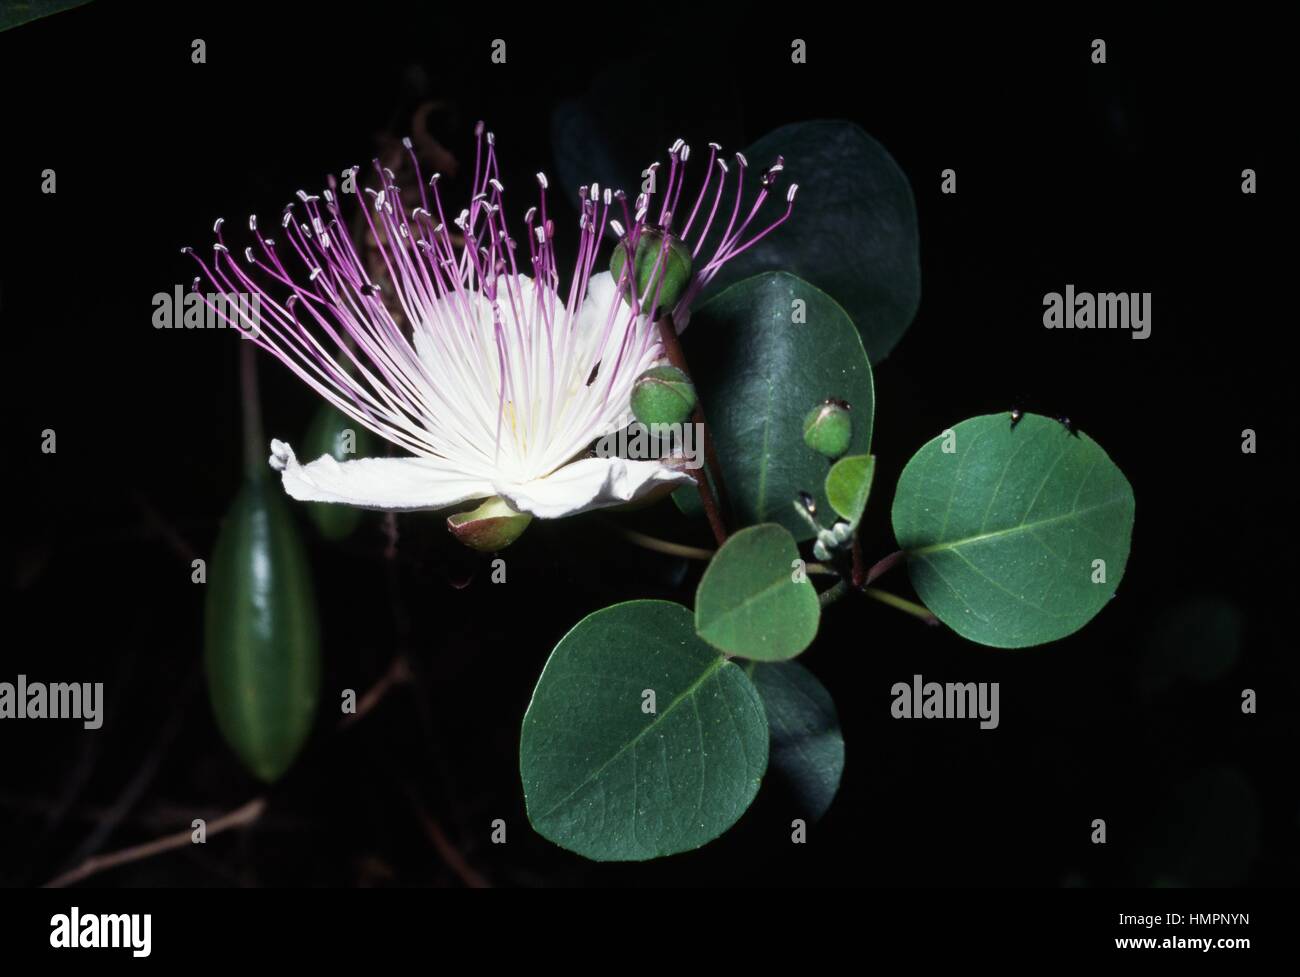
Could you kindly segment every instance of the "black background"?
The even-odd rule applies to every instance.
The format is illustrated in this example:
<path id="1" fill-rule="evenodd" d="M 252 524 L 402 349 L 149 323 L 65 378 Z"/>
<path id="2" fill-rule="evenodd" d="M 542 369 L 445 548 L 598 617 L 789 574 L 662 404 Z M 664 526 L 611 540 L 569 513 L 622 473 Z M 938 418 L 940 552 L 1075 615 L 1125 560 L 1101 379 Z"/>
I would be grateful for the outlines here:
<path id="1" fill-rule="evenodd" d="M 194 274 L 181 245 L 206 246 L 217 215 L 238 235 L 247 212 L 276 213 L 294 192 L 373 154 L 377 132 L 401 133 L 416 103 L 438 99 L 432 134 L 465 161 L 480 117 L 496 131 L 508 188 L 551 166 L 550 115 L 559 100 L 583 96 L 598 70 L 661 72 L 666 96 L 630 107 L 608 138 L 661 151 L 677 135 L 739 147 L 787 121 L 851 118 L 885 145 L 912 181 L 921 223 L 922 305 L 910 332 L 875 372 L 877 479 L 866 539 L 869 558 L 894 549 L 887 514 L 898 472 L 919 445 L 961 418 L 1013 407 L 1070 415 L 1126 472 L 1138 500 L 1132 555 L 1116 600 L 1076 636 L 1019 653 L 986 649 L 872 603 L 840 603 L 826 616 L 819 642 L 803 659 L 838 701 L 849 758 L 839 798 L 803 847 L 789 844 L 789 808 L 768 790 L 732 831 L 698 852 L 640 865 L 595 865 L 554 847 L 528 828 L 516 764 L 520 720 L 549 649 L 585 613 L 622 599 L 661 596 L 690 604 L 699 567 L 627 547 L 590 518 L 535 525 L 507 552 L 508 584 L 492 586 L 483 561 L 448 540 L 437 515 L 402 517 L 398 565 L 387 564 L 377 516 L 342 547 L 321 543 L 305 519 L 325 633 L 322 707 L 314 736 L 254 828 L 97 876 L 94 885 L 461 885 L 428 836 L 429 820 L 491 885 L 1288 885 L 1300 864 L 1294 749 L 1293 547 L 1289 531 L 1293 405 L 1289 243 L 1283 233 L 1293 167 L 1281 149 L 1281 56 L 1265 27 L 1235 35 L 1208 21 L 1137 31 L 1111 23 L 865 25 L 794 11 L 774 20 L 747 13 L 716 23 L 660 7 L 654 28 L 619 23 L 601 10 L 540 20 L 484 10 L 473 28 L 438 12 L 351 6 L 276 23 L 266 9 L 207 3 L 147 18 L 103 2 L 0 35 L 4 82 L 0 294 L 8 398 L 5 679 L 106 682 L 106 724 L 93 734 L 70 722 L 0 726 L 0 883 L 37 885 L 89 854 L 134 844 L 232 809 L 262 791 L 218 737 L 199 677 L 203 589 L 191 583 L 185 547 L 206 555 L 239 481 L 240 455 L 235 339 L 227 332 L 155 331 L 150 298 Z M 1001 681 L 1001 728 L 891 720 L 889 687 L 919 672 L 929 681 Z M 1041 297 L 1071 282 L 1081 290 L 1153 292 L 1153 336 L 1044 330 Z M 316 401 L 288 372 L 263 357 L 262 390 L 267 434 L 299 441 Z M 371 686 L 403 650 L 416 674 L 350 730 L 335 729 L 338 689 Z M 1152 636 L 1207 599 L 1241 626 L 1231 650 L 1193 626 L 1170 645 Z M 668 508 L 638 520 L 668 538 L 707 544 L 707 533 Z M 808 65 L 789 63 L 792 37 L 808 40 Z M 1258 691 L 1259 715 L 1241 714 L 1241 689 Z M 488 843 L 493 818 L 508 822 L 508 844 Z M 1107 820 L 1109 844 L 1090 844 L 1092 819 Z M 941 170 L 958 171 L 958 194 L 939 193 Z M 490 42 L 507 40 L 508 64 L 489 64 Z M 1090 63 L 1092 38 L 1107 39 L 1108 64 Z M 1258 195 L 1239 192 L 1245 167 L 1259 172 Z M 58 454 L 39 452 L 42 429 L 57 430 Z M 58 194 L 39 193 L 44 168 L 57 170 Z M 1241 453 L 1242 429 L 1258 431 L 1258 454 Z M 190 63 L 194 37 L 207 41 L 207 64 Z M 880 582 L 907 594 L 903 572 Z"/>

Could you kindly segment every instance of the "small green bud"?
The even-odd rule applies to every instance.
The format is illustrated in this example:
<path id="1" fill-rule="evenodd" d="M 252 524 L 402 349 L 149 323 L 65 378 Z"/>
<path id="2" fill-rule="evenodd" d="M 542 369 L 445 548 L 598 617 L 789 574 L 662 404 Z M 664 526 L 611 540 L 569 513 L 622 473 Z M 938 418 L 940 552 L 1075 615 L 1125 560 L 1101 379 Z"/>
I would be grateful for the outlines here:
<path id="1" fill-rule="evenodd" d="M 849 447 L 852 435 L 852 424 L 848 404 L 841 400 L 829 399 L 813 409 L 805 416 L 803 428 L 805 443 L 815 451 L 829 458 L 836 458 L 845 453 Z"/>
<path id="2" fill-rule="evenodd" d="M 692 266 L 690 249 L 676 237 L 657 229 L 647 227 L 642 230 L 636 248 L 633 280 L 627 283 L 624 294 L 630 305 L 632 300 L 632 287 L 635 287 L 643 307 L 655 300 L 657 291 L 657 310 L 669 312 L 674 309 L 690 281 Z M 628 256 L 628 245 L 621 241 L 615 248 L 611 257 L 610 270 L 615 282 L 619 280 Z M 664 238 L 668 238 L 665 252 Z"/>
<path id="3" fill-rule="evenodd" d="M 448 529 L 461 543 L 481 552 L 491 552 L 503 549 L 518 538 L 532 521 L 532 514 L 517 512 L 500 496 L 493 496 L 482 503 L 475 509 L 450 516 L 447 520 Z"/>
<path id="4" fill-rule="evenodd" d="M 690 416 L 696 406 L 696 394 L 689 377 L 681 370 L 671 366 L 658 366 L 645 371 L 635 381 L 631 395 L 631 408 L 634 415 L 641 424 L 648 426 L 655 424 L 680 424 Z"/>

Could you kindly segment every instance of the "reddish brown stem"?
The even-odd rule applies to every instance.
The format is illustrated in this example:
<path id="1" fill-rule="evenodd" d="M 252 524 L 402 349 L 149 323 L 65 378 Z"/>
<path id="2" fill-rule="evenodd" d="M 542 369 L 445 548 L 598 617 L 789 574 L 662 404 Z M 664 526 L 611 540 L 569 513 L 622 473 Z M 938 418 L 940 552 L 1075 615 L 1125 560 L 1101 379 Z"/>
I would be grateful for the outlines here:
<path id="1" fill-rule="evenodd" d="M 725 483 L 722 478 L 721 468 L 709 426 L 706 422 L 702 408 L 697 405 L 693 420 L 702 426 L 704 450 L 706 464 L 716 489 L 720 506 L 723 511 L 730 511 Z"/>
<path id="2" fill-rule="evenodd" d="M 697 483 L 703 507 L 718 546 L 720 547 L 726 542 L 727 533 L 719 512 L 718 507 L 708 483 L 708 477 L 702 469 L 696 469 L 691 472 Z"/>
<path id="3" fill-rule="evenodd" d="M 417 804 L 416 813 L 428 837 L 444 862 L 464 884 L 467 888 L 489 888 L 490 885 L 485 877 L 471 866 L 466 858 L 447 836 L 437 821 L 430 816 Z"/>
<path id="4" fill-rule="evenodd" d="M 264 441 L 258 388 L 255 344 L 249 340 L 241 340 L 239 347 L 239 368 L 244 456 L 246 472 L 250 477 L 262 477 L 267 467 L 266 459 L 267 449 Z"/>
<path id="5" fill-rule="evenodd" d="M 856 586 L 864 586 L 869 585 L 901 561 L 904 556 L 904 551 L 900 550 L 886 556 L 873 565 L 867 572 L 863 583 Z"/>
<path id="6" fill-rule="evenodd" d="M 367 715 L 393 687 L 410 681 L 413 676 L 406 658 L 399 653 L 395 658 L 386 673 L 357 701 L 355 713 L 344 715 L 338 724 L 340 729 L 347 728 Z"/>
<path id="7" fill-rule="evenodd" d="M 66 887 L 105 870 L 186 846 L 192 843 L 192 830 L 188 828 L 174 834 L 168 835 L 150 842 L 108 854 L 92 856 L 75 868 L 56 877 L 45 884 L 46 888 L 59 888 Z M 266 800 L 260 797 L 252 800 L 235 810 L 212 821 L 206 828 L 206 836 L 211 837 L 229 829 L 245 827 L 256 821 L 265 810 Z"/>
<path id="8" fill-rule="evenodd" d="M 692 474 L 696 481 L 705 513 L 719 548 L 723 545 L 728 537 L 714 489 L 725 501 L 725 487 L 711 435 L 703 409 L 697 398 L 697 403 L 691 420 L 700 426 L 703 436 L 705 460 L 713 483 L 711 488 L 709 475 L 702 469 L 693 469 Z M 670 363 L 689 377 L 690 372 L 671 316 L 663 316 L 657 322 L 660 338 Z"/>
<path id="9" fill-rule="evenodd" d="M 862 549 L 860 538 L 855 531 L 853 536 L 852 547 L 852 574 L 851 581 L 854 589 L 860 589 L 865 585 L 867 578 Z"/>

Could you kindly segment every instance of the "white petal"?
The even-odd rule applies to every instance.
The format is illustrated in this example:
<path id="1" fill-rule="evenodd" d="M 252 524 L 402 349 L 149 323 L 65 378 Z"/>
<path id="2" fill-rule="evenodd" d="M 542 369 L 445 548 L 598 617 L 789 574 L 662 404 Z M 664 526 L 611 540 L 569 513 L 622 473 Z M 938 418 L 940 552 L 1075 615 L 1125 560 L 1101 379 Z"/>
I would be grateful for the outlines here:
<path id="1" fill-rule="evenodd" d="M 630 328 L 642 332 L 653 329 L 653 325 L 643 310 L 634 323 L 631 307 L 618 289 L 616 280 L 610 272 L 604 271 L 593 275 L 589 278 L 585 297 L 577 313 L 577 333 L 586 349 L 593 351 L 604 336 L 611 309 L 614 309 L 613 322 L 614 343 L 621 343 L 622 338 Z"/>
<path id="2" fill-rule="evenodd" d="M 670 467 L 659 461 L 640 461 L 617 458 L 592 457 L 578 460 L 562 467 L 548 476 L 521 484 L 496 484 L 496 493 L 504 497 L 519 511 L 531 513 L 540 518 L 556 518 L 633 501 L 658 486 L 689 483 L 693 479 L 689 472 Z"/>
<path id="3" fill-rule="evenodd" d="M 271 466 L 282 472 L 282 483 L 287 493 L 296 500 L 350 504 L 360 508 L 401 511 L 436 510 L 494 494 L 487 481 L 460 473 L 436 458 L 367 458 L 340 462 L 327 454 L 305 465 L 300 465 L 288 443 L 272 441 Z"/>
<path id="4" fill-rule="evenodd" d="M 609 270 L 589 276 L 586 295 L 579 312 L 579 320 L 580 328 L 591 329 L 603 329 L 610 306 L 617 300 L 624 305 L 622 297 L 617 294 L 616 282 Z M 624 315 L 631 313 L 629 308 Z"/>

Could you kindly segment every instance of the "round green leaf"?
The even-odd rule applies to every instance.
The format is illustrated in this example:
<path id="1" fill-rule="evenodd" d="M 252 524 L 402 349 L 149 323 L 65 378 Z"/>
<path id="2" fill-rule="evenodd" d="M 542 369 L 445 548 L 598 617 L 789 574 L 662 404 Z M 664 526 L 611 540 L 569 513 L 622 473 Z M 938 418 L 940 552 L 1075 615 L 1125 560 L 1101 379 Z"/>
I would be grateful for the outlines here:
<path id="1" fill-rule="evenodd" d="M 826 479 L 825 488 L 828 501 L 838 515 L 855 527 L 864 513 L 873 480 L 875 459 L 869 454 L 843 457 L 831 467 Z"/>
<path id="2" fill-rule="evenodd" d="M 745 668 L 763 700 L 770 729 L 769 764 L 766 782 L 788 792 L 799 816 L 811 821 L 821 819 L 837 793 L 843 773 L 845 750 L 837 711 L 829 693 L 814 675 L 796 661 L 765 663 L 749 663 Z"/>
<path id="3" fill-rule="evenodd" d="M 695 629 L 698 635 L 725 653 L 755 660 L 772 661 L 788 659 L 800 654 L 816 637 L 821 609 L 815 588 L 804 572 L 794 579 L 801 558 L 793 537 L 781 526 L 766 524 L 744 529 L 731 536 L 713 558 L 700 581 L 696 596 Z"/>
<path id="4" fill-rule="evenodd" d="M 1131 485 L 1098 444 L 1085 434 L 1071 435 L 1060 422 L 1028 413 L 1013 429 L 1008 413 L 970 418 L 922 447 L 907 464 L 899 480 L 892 515 L 895 534 L 907 557 L 912 582 L 925 605 L 945 623 L 970 640 L 995 647 L 1016 648 L 1051 642 L 1074 632 L 1097 614 L 1114 593 L 1127 563 L 1135 506 Z"/>
<path id="5" fill-rule="evenodd" d="M 799 540 L 811 538 L 813 532 L 792 508 L 799 491 L 810 491 L 819 505 L 827 504 L 824 488 L 827 461 L 804 445 L 802 424 L 809 405 L 834 396 L 851 404 L 854 428 L 848 453 L 863 454 L 869 450 L 875 406 L 871 369 L 856 330 L 843 309 L 821 290 L 788 273 L 766 273 L 736 284 L 697 309 L 683 337 L 694 380 L 716 443 L 733 515 L 739 526 L 773 521 L 786 527 Z M 684 512 L 695 512 L 699 503 L 680 490 L 675 496 Z"/>
<path id="6" fill-rule="evenodd" d="M 784 157 L 783 179 L 800 186 L 791 218 L 784 226 L 724 266 L 710 287 L 715 290 L 764 271 L 786 270 L 821 288 L 841 304 L 858 327 L 871 362 L 878 365 L 887 356 L 912 322 L 920 301 L 919 233 L 916 207 L 908 179 L 887 151 L 853 122 L 822 120 L 789 124 L 766 135 L 744 150 L 751 167 L 748 179 L 754 193 L 761 173 L 778 155 Z M 710 255 L 709 241 L 700 253 Z"/>
<path id="7" fill-rule="evenodd" d="M 761 699 L 744 672 L 696 637 L 689 610 L 671 602 L 640 600 L 600 609 L 577 624 L 557 645 L 544 668 L 523 721 L 520 748 L 520 767 L 529 819 L 537 832 L 562 847 L 595 860 L 643 860 L 695 849 L 726 831 L 752 803 L 768 762 L 768 729 Z"/>
<path id="8" fill-rule="evenodd" d="M 262 781 L 273 782 L 288 769 L 312 730 L 320 681 L 319 630 L 307 556 L 277 480 L 261 477 L 247 480 L 221 527 L 209 567 L 205 614 L 205 666 L 210 699 L 220 731 L 246 767 Z"/>

